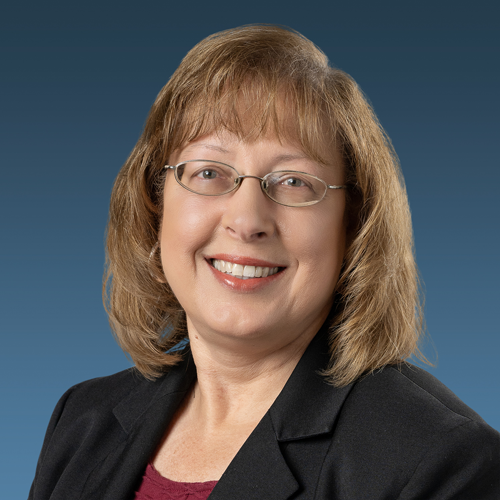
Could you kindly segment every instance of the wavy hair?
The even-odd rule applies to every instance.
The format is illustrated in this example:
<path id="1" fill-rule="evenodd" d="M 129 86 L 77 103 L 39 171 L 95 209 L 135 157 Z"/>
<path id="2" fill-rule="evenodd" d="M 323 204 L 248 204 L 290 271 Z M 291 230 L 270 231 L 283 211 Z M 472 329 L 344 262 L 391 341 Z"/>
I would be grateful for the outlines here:
<path id="1" fill-rule="evenodd" d="M 325 163 L 322 153 L 326 148 L 337 148 L 342 154 L 346 177 L 348 246 L 337 286 L 330 327 L 331 364 L 323 373 L 331 383 L 342 387 L 360 376 L 388 364 L 400 363 L 413 355 L 426 362 L 417 345 L 424 329 L 418 273 L 415 262 L 410 212 L 404 183 L 392 145 L 359 87 L 349 75 L 330 66 L 324 53 L 305 37 L 289 28 L 270 25 L 250 25 L 217 33 L 203 40 L 190 51 L 155 100 L 140 138 L 116 179 L 111 196 L 103 295 L 111 326 L 120 345 L 145 377 L 154 378 L 180 360 L 180 354 L 170 350 L 187 335 L 185 313 L 164 277 L 158 252 L 152 251 L 158 241 L 163 209 L 164 166 L 172 152 L 200 136 L 223 128 L 246 140 L 252 140 L 270 131 L 299 142 L 304 151 L 318 162 Z M 286 117 L 294 117 L 292 127 Z"/>

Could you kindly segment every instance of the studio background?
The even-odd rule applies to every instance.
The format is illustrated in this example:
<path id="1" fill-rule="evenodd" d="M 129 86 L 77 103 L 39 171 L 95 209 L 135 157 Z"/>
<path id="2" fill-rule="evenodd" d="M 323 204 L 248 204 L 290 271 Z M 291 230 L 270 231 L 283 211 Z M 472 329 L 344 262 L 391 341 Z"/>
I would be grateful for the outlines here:
<path id="1" fill-rule="evenodd" d="M 137 140 L 152 102 L 189 49 L 208 34 L 244 24 L 263 22 L 288 25 L 306 35 L 326 53 L 332 64 L 353 76 L 370 99 L 401 160 L 413 216 L 417 258 L 426 289 L 426 319 L 431 340 L 423 348 L 438 367 L 427 368 L 495 428 L 500 429 L 499 243 L 499 141 L 500 11 L 492 2 L 370 2 L 309 1 L 296 7 L 287 2 L 210 3 L 138 2 L 31 2 L 4 5 L 0 21 L 1 53 L 1 173 L 0 177 L 1 263 L 0 315 L 1 343 L 0 469 L 3 498 L 14 499 L 27 497 L 49 417 L 59 397 L 74 383 L 126 369 L 130 364 L 113 340 L 101 302 L 104 236 L 110 192 L 115 176 Z"/>

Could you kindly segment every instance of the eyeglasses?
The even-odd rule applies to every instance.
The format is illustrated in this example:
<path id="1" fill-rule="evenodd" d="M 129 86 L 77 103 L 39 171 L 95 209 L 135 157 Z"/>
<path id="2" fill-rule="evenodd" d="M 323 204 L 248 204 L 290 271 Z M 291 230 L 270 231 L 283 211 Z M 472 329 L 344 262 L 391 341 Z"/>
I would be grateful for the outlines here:
<path id="1" fill-rule="evenodd" d="M 164 168 L 174 170 L 176 180 L 182 187 L 191 192 L 205 196 L 220 196 L 236 190 L 245 178 L 254 178 L 260 181 L 261 188 L 265 195 L 273 201 L 281 205 L 292 207 L 299 207 L 313 205 L 324 199 L 328 189 L 345 189 L 346 185 L 329 185 L 324 181 L 313 175 L 298 171 L 274 171 L 262 177 L 247 175 L 240 175 L 233 167 L 220 162 L 208 160 L 189 160 L 173 166 L 165 165 Z"/>

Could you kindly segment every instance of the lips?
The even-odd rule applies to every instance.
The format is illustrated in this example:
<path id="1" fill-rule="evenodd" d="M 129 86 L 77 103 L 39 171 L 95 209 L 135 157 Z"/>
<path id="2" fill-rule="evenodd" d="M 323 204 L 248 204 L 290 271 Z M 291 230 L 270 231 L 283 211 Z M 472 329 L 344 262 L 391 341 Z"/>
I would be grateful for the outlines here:
<path id="1" fill-rule="evenodd" d="M 286 266 L 280 266 L 273 263 L 257 259 L 235 256 L 231 256 L 224 254 L 219 254 L 206 259 L 209 266 L 218 281 L 222 284 L 229 287 L 234 290 L 245 292 L 255 290 L 273 282 L 281 276 L 286 268 Z"/>
<path id="2" fill-rule="evenodd" d="M 264 278 L 275 274 L 281 269 L 277 266 L 273 267 L 262 266 L 244 265 L 235 263 L 219 259 L 212 259 L 212 265 L 217 270 L 241 279 Z"/>

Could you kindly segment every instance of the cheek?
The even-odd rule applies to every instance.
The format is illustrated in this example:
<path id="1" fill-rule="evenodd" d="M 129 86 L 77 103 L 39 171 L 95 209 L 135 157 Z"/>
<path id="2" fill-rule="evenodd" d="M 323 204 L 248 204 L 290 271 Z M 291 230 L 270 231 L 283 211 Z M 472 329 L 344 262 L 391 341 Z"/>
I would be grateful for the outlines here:
<path id="1" fill-rule="evenodd" d="M 296 232 L 301 236 L 294 241 L 300 242 L 300 248 L 296 246 L 296 252 L 298 259 L 298 270 L 300 278 L 297 284 L 302 283 L 305 288 L 310 291 L 317 299 L 321 299 L 325 296 L 331 296 L 336 285 L 344 258 L 346 242 L 346 233 L 344 219 L 343 204 L 338 203 L 335 211 L 326 214 L 322 212 L 310 220 L 299 225 Z"/>
<path id="2" fill-rule="evenodd" d="M 339 202 L 334 206 L 330 212 L 321 211 L 308 221 L 301 224 L 296 230 L 301 234 L 300 240 L 304 243 L 304 254 L 310 255 L 312 261 L 321 261 L 316 263 L 325 265 L 328 263 L 332 264 L 338 261 L 342 262 L 344 256 L 346 239 L 346 231 L 344 217 L 344 204 Z"/>
<path id="3" fill-rule="evenodd" d="M 205 198 L 196 195 L 192 195 L 188 192 L 180 194 L 174 185 L 171 189 L 165 189 L 163 217 L 161 228 L 161 252 L 164 269 L 166 274 L 180 264 L 194 261 L 197 252 L 209 242 L 217 228 L 217 215 L 208 208 Z"/>

